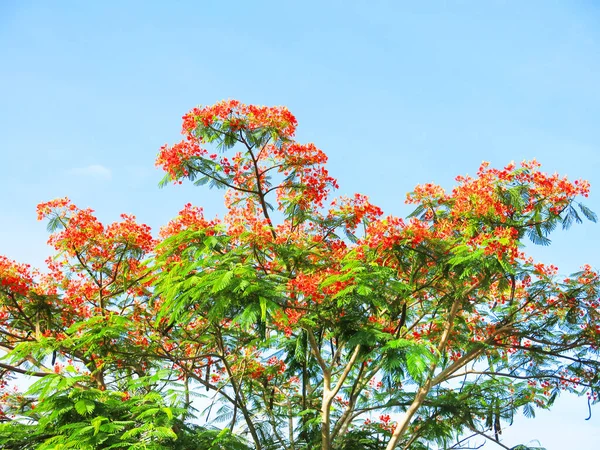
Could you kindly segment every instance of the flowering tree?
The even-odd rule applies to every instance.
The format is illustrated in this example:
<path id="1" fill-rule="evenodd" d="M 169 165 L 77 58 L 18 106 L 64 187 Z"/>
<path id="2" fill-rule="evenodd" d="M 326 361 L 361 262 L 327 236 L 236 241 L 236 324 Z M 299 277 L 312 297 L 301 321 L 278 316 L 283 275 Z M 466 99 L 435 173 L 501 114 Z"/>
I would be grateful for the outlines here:
<path id="1" fill-rule="evenodd" d="M 5 354 L 0 363 L 3 385 L 0 443 L 5 448 L 96 448 L 385 449 L 466 448 L 468 435 L 482 437 L 499 444 L 502 427 L 520 410 L 533 417 L 535 408 L 550 408 L 561 390 L 586 395 L 590 403 L 597 401 L 600 339 L 598 276 L 588 265 L 568 279 L 559 277 L 555 266 L 536 263 L 522 251 L 524 238 L 546 246 L 554 228 L 597 217 L 577 200 L 588 195 L 589 184 L 542 173 L 536 161 L 494 169 L 483 163 L 476 177 L 459 177 L 452 193 L 432 184 L 418 186 L 406 199 L 417 208 L 407 220 L 387 215 L 361 195 L 330 200 L 329 193 L 338 186 L 325 167 L 326 155 L 314 145 L 295 142 L 296 119 L 287 109 L 251 106 L 231 101 L 192 110 L 183 117 L 183 142 L 161 148 L 156 164 L 167 172 L 162 184 L 189 182 L 224 189 L 227 213 L 223 220 L 204 218 L 201 208 L 188 205 L 154 237 L 130 215 L 109 226 L 102 225 L 89 209 L 78 209 L 65 198 L 38 205 L 39 217 L 49 220 L 50 242 L 57 252 L 43 274 L 5 258 L 0 259 L 0 346 Z M 19 374 L 39 379 L 22 393 L 9 386 L 10 377 Z"/>

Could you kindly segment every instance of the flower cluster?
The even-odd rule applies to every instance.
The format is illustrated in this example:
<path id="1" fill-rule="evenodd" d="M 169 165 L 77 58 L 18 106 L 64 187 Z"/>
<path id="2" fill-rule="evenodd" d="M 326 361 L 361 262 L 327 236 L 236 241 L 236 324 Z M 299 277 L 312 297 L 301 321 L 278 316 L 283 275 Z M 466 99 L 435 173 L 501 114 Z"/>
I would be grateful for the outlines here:
<path id="1" fill-rule="evenodd" d="M 216 122 L 224 123 L 229 130 L 236 131 L 242 128 L 253 130 L 266 127 L 275 129 L 283 136 L 290 138 L 295 134 L 297 120 L 286 107 L 269 107 L 243 104 L 236 100 L 227 100 L 208 106 L 195 108 L 183 116 L 182 134 L 193 134 L 200 123 L 205 127 L 210 127 Z"/>
<path id="2" fill-rule="evenodd" d="M 176 183 L 181 184 L 180 178 L 188 176 L 189 171 L 185 164 L 194 158 L 205 156 L 208 152 L 197 143 L 192 141 L 183 141 L 172 146 L 163 145 L 160 150 L 156 160 L 156 166 L 161 168 L 170 175 L 171 179 Z"/>
<path id="3" fill-rule="evenodd" d="M 0 255 L 0 286 L 3 288 L 20 295 L 26 295 L 33 285 L 33 277 L 29 264 L 21 264 Z"/>
<path id="4" fill-rule="evenodd" d="M 268 192 L 276 191 L 279 206 L 282 210 L 292 204 L 307 210 L 322 206 L 331 188 L 337 188 L 337 181 L 330 176 L 325 166 L 327 155 L 313 144 L 301 144 L 292 140 L 297 124 L 295 117 L 285 107 L 269 107 L 246 105 L 231 99 L 211 106 L 195 108 L 183 117 L 182 133 L 186 136 L 183 141 L 172 146 L 162 146 L 155 164 L 164 170 L 172 181 L 179 184 L 183 178 L 193 179 L 200 177 L 243 194 L 245 200 L 259 203 L 264 213 L 265 206 L 264 197 Z M 200 146 L 206 143 L 214 143 L 222 153 L 233 147 L 242 149 L 230 156 L 211 154 Z"/>
<path id="5" fill-rule="evenodd" d="M 191 203 L 187 203 L 174 219 L 173 219 L 166 225 L 161 228 L 159 234 L 161 238 L 166 239 L 167 237 L 175 235 L 183 230 L 194 230 L 192 231 L 208 230 L 209 234 L 218 223 L 216 220 L 209 221 L 204 218 L 202 207 L 193 206 Z"/>

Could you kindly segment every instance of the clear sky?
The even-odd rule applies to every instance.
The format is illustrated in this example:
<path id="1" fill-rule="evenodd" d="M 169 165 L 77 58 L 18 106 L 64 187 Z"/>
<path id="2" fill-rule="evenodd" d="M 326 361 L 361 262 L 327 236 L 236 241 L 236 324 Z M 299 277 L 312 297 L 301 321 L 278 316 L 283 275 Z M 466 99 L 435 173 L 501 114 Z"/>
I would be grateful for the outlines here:
<path id="1" fill-rule="evenodd" d="M 388 213 L 406 215 L 405 195 L 415 184 L 433 181 L 451 188 L 455 175 L 475 172 L 483 159 L 499 167 L 513 160 L 537 158 L 546 170 L 590 180 L 593 194 L 585 204 L 600 213 L 600 3 L 594 0 L 534 1 L 260 1 L 62 1 L 0 0 L 0 208 L 0 254 L 40 266 L 48 254 L 46 225 L 35 221 L 35 206 L 39 202 L 67 195 L 80 207 L 92 207 L 103 221 L 116 220 L 121 212 L 132 213 L 155 229 L 169 220 L 188 201 L 204 207 L 208 217 L 222 211 L 221 193 L 185 186 L 157 189 L 161 175 L 153 164 L 159 146 L 179 139 L 181 115 L 194 106 L 234 98 L 246 103 L 288 106 L 299 120 L 298 141 L 313 141 L 330 156 L 329 170 L 339 179 L 341 194 L 365 193 Z M 584 398 L 561 398 L 552 413 L 540 412 L 535 420 L 521 419 L 503 434 L 507 446 L 537 438 L 550 450 L 600 448 L 600 407 L 587 422 L 587 405 Z M 587 224 L 554 236 L 552 247 L 530 249 L 536 257 L 568 274 L 587 262 L 600 269 L 600 225 Z"/>

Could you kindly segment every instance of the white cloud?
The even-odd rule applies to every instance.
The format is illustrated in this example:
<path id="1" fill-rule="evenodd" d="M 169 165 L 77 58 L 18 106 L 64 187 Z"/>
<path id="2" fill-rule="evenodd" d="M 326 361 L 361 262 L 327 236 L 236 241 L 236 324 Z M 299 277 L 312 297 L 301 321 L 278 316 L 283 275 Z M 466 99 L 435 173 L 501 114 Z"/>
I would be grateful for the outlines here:
<path id="1" fill-rule="evenodd" d="M 85 167 L 75 168 L 71 169 L 69 172 L 74 175 L 78 176 L 91 177 L 98 179 L 102 179 L 107 180 L 111 179 L 112 175 L 111 170 L 101 165 L 94 164 Z"/>

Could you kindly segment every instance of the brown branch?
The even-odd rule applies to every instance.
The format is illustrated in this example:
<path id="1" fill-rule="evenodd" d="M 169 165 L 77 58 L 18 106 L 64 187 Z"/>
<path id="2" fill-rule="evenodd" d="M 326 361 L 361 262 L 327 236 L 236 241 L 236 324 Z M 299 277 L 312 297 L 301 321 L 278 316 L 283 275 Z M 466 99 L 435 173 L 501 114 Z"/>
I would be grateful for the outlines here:
<path id="1" fill-rule="evenodd" d="M 2 363 L 0 363 L 0 368 L 7 370 L 7 371 L 19 373 L 24 375 L 28 375 L 38 377 L 44 377 L 54 373 L 50 371 L 46 372 L 34 372 L 23 369 Z"/>
<path id="2" fill-rule="evenodd" d="M 435 361 L 430 369 L 430 375 L 423 385 L 418 390 L 412 403 L 405 413 L 403 418 L 397 425 L 386 447 L 386 450 L 393 450 L 397 445 L 400 438 L 406 431 L 414 414 L 416 413 L 427 396 L 434 382 L 433 373 L 437 364 Z M 447 344 L 454 322 L 456 316 L 462 303 L 461 299 L 455 298 L 452 304 L 447 322 L 439 344 L 437 348 L 438 356 L 443 353 Z"/>
<path id="3" fill-rule="evenodd" d="M 357 359 L 361 349 L 361 345 L 357 345 L 350 358 L 343 372 L 339 378 L 335 386 L 331 392 L 331 402 L 337 394 L 341 388 L 352 368 Z"/>
<path id="4" fill-rule="evenodd" d="M 319 351 L 319 347 L 318 346 L 314 335 L 311 329 L 306 328 L 308 339 L 312 352 L 316 359 L 324 374 L 330 374 L 330 368 L 328 368 L 326 363 L 323 359 Z"/>

